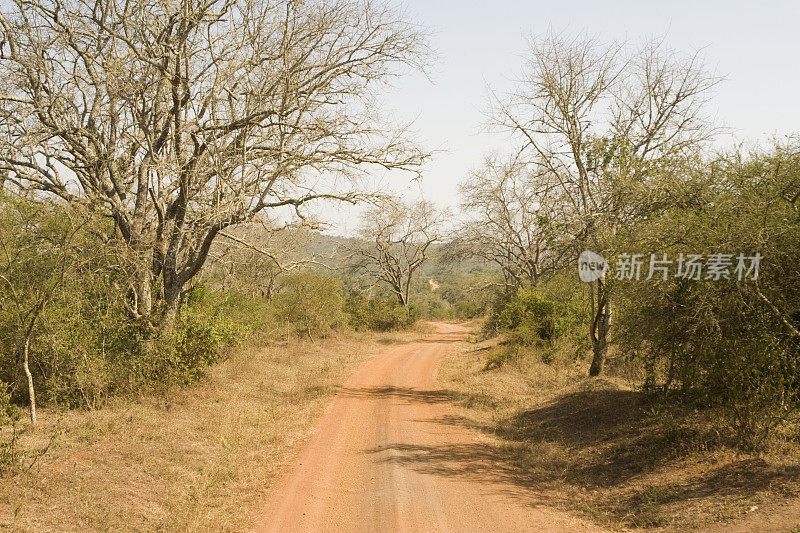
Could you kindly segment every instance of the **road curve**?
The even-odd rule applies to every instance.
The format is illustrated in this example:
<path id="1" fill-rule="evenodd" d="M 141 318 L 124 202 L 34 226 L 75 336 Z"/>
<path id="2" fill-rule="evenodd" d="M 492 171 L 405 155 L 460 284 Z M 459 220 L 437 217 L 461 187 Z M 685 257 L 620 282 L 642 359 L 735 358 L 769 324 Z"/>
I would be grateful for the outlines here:
<path id="1" fill-rule="evenodd" d="M 589 531 L 594 529 L 576 518 L 547 507 L 531 487 L 514 478 L 514 473 L 493 459 L 491 447 L 476 434 L 458 423 L 435 379 L 440 361 L 468 331 L 461 326 L 436 322 L 436 332 L 423 341 L 393 347 L 373 358 L 349 378 L 320 419 L 311 438 L 299 449 L 291 468 L 276 481 L 257 531 L 270 532 L 350 531 L 354 532 Z"/>

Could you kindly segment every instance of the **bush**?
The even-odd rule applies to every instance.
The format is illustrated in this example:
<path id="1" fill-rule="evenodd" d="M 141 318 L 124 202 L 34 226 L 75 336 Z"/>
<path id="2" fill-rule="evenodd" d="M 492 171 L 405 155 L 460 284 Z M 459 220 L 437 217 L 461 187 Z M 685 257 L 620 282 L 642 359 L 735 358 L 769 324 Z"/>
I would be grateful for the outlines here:
<path id="1" fill-rule="evenodd" d="M 556 339 L 563 338 L 572 334 L 580 323 L 580 317 L 577 313 L 562 302 L 550 299 L 543 295 L 542 289 L 536 288 L 518 290 L 515 297 L 508 299 L 500 305 L 495 321 L 499 332 L 507 334 L 512 342 L 527 345 L 549 343 Z"/>
<path id="2" fill-rule="evenodd" d="M 659 214 L 629 229 L 629 234 L 620 236 L 620 247 L 667 255 L 720 253 L 736 255 L 760 253 L 763 259 L 758 280 L 730 278 L 715 281 L 672 279 L 634 283 L 620 283 L 616 287 L 617 344 L 631 360 L 639 361 L 648 372 L 645 388 L 661 390 L 666 401 L 712 407 L 720 411 L 738 446 L 749 449 L 762 447 L 771 431 L 792 418 L 800 408 L 800 334 L 800 279 L 797 275 L 797 265 L 800 261 L 800 219 L 797 215 L 797 197 L 785 192 L 800 190 L 800 153 L 797 147 L 779 148 L 773 154 L 757 154 L 745 160 L 737 156 L 711 167 L 693 183 L 669 192 L 676 199 Z"/>
<path id="3" fill-rule="evenodd" d="M 333 277 L 320 275 L 312 272 L 302 272 L 285 277 L 282 282 L 282 290 L 273 298 L 278 319 L 289 324 L 296 334 L 308 336 L 311 340 L 329 335 L 334 330 L 346 324 L 344 292 L 340 281 Z"/>
<path id="4" fill-rule="evenodd" d="M 520 347 L 517 345 L 507 345 L 493 348 L 489 353 L 483 369 L 485 371 L 502 368 L 507 362 L 520 356 Z"/>
<path id="5" fill-rule="evenodd" d="M 480 317 L 487 313 L 492 292 L 486 288 L 495 280 L 491 272 L 456 270 L 444 271 L 439 274 L 436 279 L 440 286 L 435 293 L 437 297 L 449 305 L 447 318 L 465 320 Z M 423 290 L 430 293 L 430 289 L 426 283 Z"/>
<path id="6" fill-rule="evenodd" d="M 172 330 L 164 330 L 157 338 L 157 347 L 149 354 L 147 349 L 143 355 L 145 359 L 151 358 L 156 367 L 150 370 L 159 372 L 162 376 L 156 381 L 188 385 L 202 378 L 208 368 L 220 359 L 225 348 L 238 344 L 249 331 L 249 326 L 233 316 L 235 309 L 240 309 L 251 298 L 235 293 L 214 292 L 202 285 L 191 289 Z"/>
<path id="7" fill-rule="evenodd" d="M 375 296 L 367 298 L 357 291 L 350 291 L 345 302 L 345 309 L 350 326 L 357 330 L 367 330 L 383 332 L 403 329 L 413 324 L 413 317 L 409 317 L 407 310 L 394 299 L 387 296 Z"/>
<path id="8" fill-rule="evenodd" d="M 443 299 L 439 292 L 433 292 L 428 289 L 415 295 L 412 300 L 411 307 L 411 313 L 414 318 L 433 320 L 447 320 L 453 318 L 453 310 L 451 304 Z"/>
<path id="9" fill-rule="evenodd" d="M 467 320 L 483 316 L 487 309 L 487 304 L 485 299 L 469 299 L 455 302 L 452 306 L 452 318 L 459 320 Z"/>
<path id="10" fill-rule="evenodd" d="M 189 384 L 200 378 L 207 367 L 217 361 L 222 350 L 246 334 L 250 326 L 241 316 L 250 298 L 241 298 L 237 295 L 214 293 L 203 287 L 192 289 L 172 328 L 159 332 L 152 332 L 129 319 L 122 308 L 121 297 L 113 288 L 107 272 L 102 275 L 83 272 L 65 286 L 64 294 L 51 303 L 44 316 L 43 325 L 31 350 L 32 369 L 40 403 L 72 407 L 99 408 L 110 396 L 136 393 L 145 389 L 159 388 L 173 384 Z M 18 375 L 13 356 L 2 360 L 0 379 L 13 380 Z M 15 401 L 25 403 L 26 397 L 17 397 Z M 232 316 L 235 309 L 239 314 Z"/>
<path id="11" fill-rule="evenodd" d="M 22 411 L 15 405 L 11 401 L 11 397 L 8 391 L 9 388 L 7 384 L 0 381 L 0 475 L 4 475 L 6 472 L 15 470 L 19 465 L 19 451 L 17 445 L 17 434 L 16 425 L 23 416 Z M 12 425 L 11 434 L 6 436 L 3 429 Z"/>
<path id="12" fill-rule="evenodd" d="M 339 280 L 309 272 L 286 276 L 275 300 L 234 291 L 213 291 L 201 284 L 188 291 L 172 327 L 154 331 L 151 326 L 131 317 L 127 305 L 130 272 L 124 271 L 129 252 L 97 237 L 111 233 L 108 220 L 85 213 L 69 213 L 56 204 L 8 196 L 0 189 L 0 240 L 7 253 L 0 265 L 6 274 L 0 293 L 0 382 L 15 383 L 20 375 L 16 354 L 21 331 L 30 332 L 29 354 L 30 367 L 39 405 L 98 408 L 110 397 L 173 385 L 194 383 L 223 353 L 225 347 L 233 345 L 250 332 L 265 332 L 271 326 L 289 323 L 296 333 L 319 338 L 346 324 L 343 292 Z M 10 402 L 28 404 L 28 387 L 16 386 Z M 31 323 L 29 309 L 42 309 Z"/>
<path id="13" fill-rule="evenodd" d="M 535 289 L 520 289 L 516 298 L 510 301 L 501 311 L 498 318 L 498 324 L 501 330 L 509 334 L 513 340 L 522 344 L 529 345 L 542 341 L 551 340 L 556 334 L 557 320 L 555 303 L 547 300 Z"/>

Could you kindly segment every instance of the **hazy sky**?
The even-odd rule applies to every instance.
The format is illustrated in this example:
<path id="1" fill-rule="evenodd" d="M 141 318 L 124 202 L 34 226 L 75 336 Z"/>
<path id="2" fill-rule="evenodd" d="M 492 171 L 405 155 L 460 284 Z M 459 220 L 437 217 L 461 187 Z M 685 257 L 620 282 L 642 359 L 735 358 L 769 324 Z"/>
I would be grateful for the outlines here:
<path id="1" fill-rule="evenodd" d="M 608 39 L 628 39 L 634 42 L 653 36 L 666 36 L 666 44 L 677 51 L 689 53 L 702 49 L 708 68 L 727 78 L 717 89 L 709 110 L 721 123 L 735 129 L 740 139 L 752 142 L 800 130 L 800 29 L 800 2 L 788 1 L 632 1 L 610 0 L 603 1 L 407 0 L 404 4 L 412 18 L 431 29 L 431 45 L 439 56 L 429 71 L 430 79 L 416 73 L 398 80 L 386 101 L 399 119 L 414 120 L 414 128 L 428 149 L 443 150 L 427 165 L 421 185 L 409 185 L 403 176 L 382 176 L 384 183 L 413 198 L 420 194 L 442 205 L 457 206 L 457 186 L 471 167 L 476 167 L 489 150 L 503 150 L 504 138 L 480 131 L 487 100 L 487 85 L 502 92 L 521 68 L 526 35 L 545 33 L 549 28 L 574 34 L 583 31 Z M 340 222 L 338 233 L 353 230 L 352 213 L 343 210 L 334 215 Z"/>

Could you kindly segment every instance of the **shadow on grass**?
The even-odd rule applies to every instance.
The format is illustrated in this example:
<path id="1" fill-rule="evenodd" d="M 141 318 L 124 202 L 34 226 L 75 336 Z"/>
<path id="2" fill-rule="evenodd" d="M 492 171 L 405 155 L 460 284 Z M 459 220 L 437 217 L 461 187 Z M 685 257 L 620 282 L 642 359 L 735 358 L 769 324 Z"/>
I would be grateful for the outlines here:
<path id="1" fill-rule="evenodd" d="M 574 510 L 593 506 L 592 519 L 608 524 L 639 527 L 658 527 L 674 521 L 666 506 L 692 506 L 701 501 L 720 506 L 749 499 L 766 490 L 790 496 L 796 494 L 800 468 L 771 465 L 759 457 L 728 454 L 723 462 L 703 461 L 700 451 L 722 446 L 700 428 L 679 425 L 666 428 L 647 413 L 650 404 L 642 393 L 624 390 L 585 390 L 564 395 L 541 407 L 516 414 L 492 427 L 451 415 L 427 421 L 435 424 L 460 425 L 502 437 L 499 442 L 421 446 L 401 442 L 369 451 L 382 459 L 437 476 L 461 476 L 485 484 L 497 483 L 534 505 L 541 503 Z M 444 392 L 420 396 L 415 392 L 410 396 L 419 401 L 443 401 L 448 397 L 464 406 L 472 402 L 485 403 L 485 399 Z M 679 474 L 668 482 L 662 475 L 667 471 Z M 582 501 L 575 501 L 574 494 L 581 494 Z M 388 391 L 403 396 L 411 393 Z"/>

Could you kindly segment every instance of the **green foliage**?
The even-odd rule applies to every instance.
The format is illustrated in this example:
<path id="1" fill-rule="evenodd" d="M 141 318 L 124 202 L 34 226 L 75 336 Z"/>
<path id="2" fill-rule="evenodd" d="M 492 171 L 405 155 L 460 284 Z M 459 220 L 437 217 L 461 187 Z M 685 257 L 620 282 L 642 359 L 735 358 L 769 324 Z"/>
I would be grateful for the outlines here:
<path id="1" fill-rule="evenodd" d="M 12 403 L 8 385 L 0 380 L 0 476 L 9 471 L 19 467 L 19 451 L 17 445 L 17 431 L 16 426 L 24 414 L 18 407 Z M 2 432 L 3 428 L 11 426 L 11 431 Z"/>
<path id="2" fill-rule="evenodd" d="M 19 409 L 11 402 L 11 396 L 9 392 L 9 385 L 1 381 L 0 382 L 0 430 L 8 424 L 18 420 L 21 416 Z"/>
<path id="3" fill-rule="evenodd" d="M 173 329 L 161 332 L 157 340 L 158 346 L 153 355 L 156 361 L 164 366 L 164 371 L 169 377 L 168 381 L 189 385 L 202 377 L 208 367 L 218 361 L 225 348 L 235 345 L 248 333 L 248 326 L 231 317 L 233 310 L 251 298 L 235 293 L 214 293 L 201 285 L 192 289 Z"/>
<path id="4" fill-rule="evenodd" d="M 409 317 L 406 309 L 393 298 L 382 295 L 373 296 L 368 298 L 356 291 L 349 291 L 345 303 L 345 310 L 350 326 L 357 330 L 367 330 L 384 332 L 400 330 L 409 326 L 413 321 L 413 317 Z"/>
<path id="5" fill-rule="evenodd" d="M 311 272 L 301 272 L 284 277 L 282 281 L 283 288 L 279 294 L 275 296 L 274 301 L 278 319 L 282 322 L 290 324 L 296 334 L 305 335 L 312 339 L 329 335 L 332 331 L 343 326 L 347 322 L 344 310 L 344 292 L 340 281 L 334 277 L 321 275 Z"/>
<path id="6" fill-rule="evenodd" d="M 97 273 L 106 265 L 112 246 L 104 246 L 93 234 L 104 223 L 89 214 L 60 204 L 0 193 L 0 294 L 0 379 L 14 383 L 20 376 L 16 354 L 28 346 L 35 389 L 44 393 L 46 400 L 58 391 L 63 381 L 88 383 L 92 381 L 87 363 L 95 350 L 88 349 L 97 339 L 103 317 L 96 312 L 109 301 L 93 291 L 109 292 L 110 278 Z M 15 401 L 27 401 L 27 387 L 17 386 Z M 87 324 L 85 312 L 88 308 L 93 324 Z M 76 392 L 78 387 L 68 386 Z M 113 272 L 105 268 L 105 274 Z"/>
<path id="7" fill-rule="evenodd" d="M 484 324 L 483 333 L 488 337 L 500 334 L 500 327 L 499 318 L 505 307 L 511 303 L 516 296 L 515 292 L 508 290 L 496 291 L 491 300 L 490 307 L 487 319 Z"/>
<path id="8" fill-rule="evenodd" d="M 26 325 L 33 323 L 30 339 L 30 366 L 40 404 L 93 408 L 100 407 L 110 396 L 132 394 L 142 390 L 194 383 L 232 345 L 251 332 L 284 331 L 287 322 L 296 334 L 321 337 L 346 324 L 343 292 L 339 280 L 309 272 L 286 276 L 272 302 L 248 289 L 247 295 L 237 290 L 213 291 L 201 285 L 189 290 L 172 327 L 153 330 L 149 325 L 131 317 L 128 308 L 130 274 L 121 269 L 114 243 L 101 240 L 98 235 L 107 234 L 106 221 L 83 217 L 77 225 L 73 214 L 56 205 L 2 195 L 0 215 L 0 246 L 3 258 L 0 265 L 5 290 L 0 291 L 0 381 L 15 382 L 20 376 L 16 355 L 20 336 Z M 13 402 L 27 403 L 27 386 L 16 386 Z M 45 302 L 35 324 L 26 317 L 40 302 Z"/>
<path id="9" fill-rule="evenodd" d="M 490 351 L 483 369 L 485 371 L 499 368 L 506 364 L 510 360 L 517 358 L 520 354 L 520 346 L 513 344 L 509 345 L 499 346 Z"/>
<path id="10" fill-rule="evenodd" d="M 228 298 L 195 291 L 189 298 L 173 328 L 163 331 L 153 331 L 130 317 L 125 307 L 127 274 L 120 266 L 114 242 L 104 241 L 97 236 L 107 233 L 104 220 L 67 211 L 63 206 L 5 195 L 0 198 L 0 273 L 4 287 L 0 294 L 0 380 L 11 383 L 21 378 L 16 353 L 24 333 L 29 330 L 31 371 L 39 402 L 70 407 L 99 408 L 109 396 L 135 392 L 143 388 L 167 386 L 173 383 L 192 383 L 217 358 L 221 349 L 242 334 L 242 328 L 233 326 L 226 313 L 244 306 L 228 304 Z M 27 387 L 19 383 L 11 401 L 27 404 Z"/>
<path id="11" fill-rule="evenodd" d="M 516 298 L 512 300 L 503 308 L 498 317 L 498 323 L 501 330 L 509 334 L 513 341 L 526 345 L 530 345 L 544 341 L 549 341 L 563 332 L 559 326 L 559 318 L 557 314 L 555 303 L 546 299 L 535 289 L 519 289 Z"/>
<path id="12" fill-rule="evenodd" d="M 191 384 L 203 376 L 205 370 L 219 359 L 220 350 L 226 346 L 228 324 L 220 321 L 214 317 L 209 317 L 193 313 L 188 313 L 180 318 L 173 331 L 161 335 L 159 339 L 159 346 L 154 355 L 168 373 L 171 381 L 177 381 L 186 385 Z"/>
<path id="13" fill-rule="evenodd" d="M 486 298 L 474 298 L 466 300 L 457 300 L 452 306 L 452 318 L 459 320 L 467 320 L 480 317 L 486 313 L 488 306 Z"/>
<path id="14" fill-rule="evenodd" d="M 218 359 L 224 348 L 234 344 L 248 329 L 229 317 L 229 297 L 214 294 L 204 299 L 190 297 L 171 329 L 153 332 L 131 322 L 116 302 L 112 301 L 98 308 L 96 300 L 91 304 L 92 291 L 81 294 L 76 291 L 70 300 L 53 305 L 47 316 L 47 325 L 58 324 L 58 328 L 47 327 L 32 355 L 37 364 L 35 378 L 44 402 L 70 407 L 98 408 L 110 396 L 134 393 L 143 389 L 160 388 L 176 384 L 189 384 L 200 378 L 206 369 Z"/>
<path id="15" fill-rule="evenodd" d="M 425 290 L 421 291 L 412 298 L 411 311 L 413 317 L 431 320 L 448 320 L 454 318 L 453 306 L 447 301 L 443 299 L 438 291 L 431 291 L 428 286 Z"/>
<path id="16" fill-rule="evenodd" d="M 449 304 L 449 318 L 460 320 L 466 320 L 475 318 L 485 315 L 489 309 L 490 298 L 491 292 L 486 288 L 494 279 L 494 273 L 488 273 L 484 271 L 463 271 L 451 266 L 451 269 L 443 272 L 435 278 L 440 285 L 437 293 L 441 299 Z"/>
<path id="17" fill-rule="evenodd" d="M 796 276 L 800 258 L 800 218 L 796 212 L 800 185 L 800 156 L 796 147 L 782 146 L 767 154 L 754 154 L 745 159 L 738 155 L 706 167 L 682 182 L 666 181 L 664 186 L 672 199 L 658 215 L 631 227 L 619 237 L 618 247 L 645 253 L 666 253 L 673 258 L 680 253 L 762 254 L 759 280 L 733 278 L 719 281 L 674 279 L 617 284 L 617 343 L 632 360 L 639 360 L 648 371 L 647 388 L 681 392 L 667 397 L 671 401 L 686 401 L 720 408 L 738 446 L 751 449 L 763 445 L 771 431 L 795 417 L 800 405 L 800 335 L 800 277 Z"/>
<path id="18" fill-rule="evenodd" d="M 583 312 L 573 295 L 565 295 L 563 280 L 554 278 L 551 282 L 540 287 L 518 289 L 515 296 L 501 296 L 496 304 L 493 322 L 498 331 L 506 334 L 512 342 L 524 345 L 548 345 L 555 340 L 573 335 L 578 331 L 583 319 Z M 577 292 L 578 288 L 574 283 L 572 292 Z"/>

